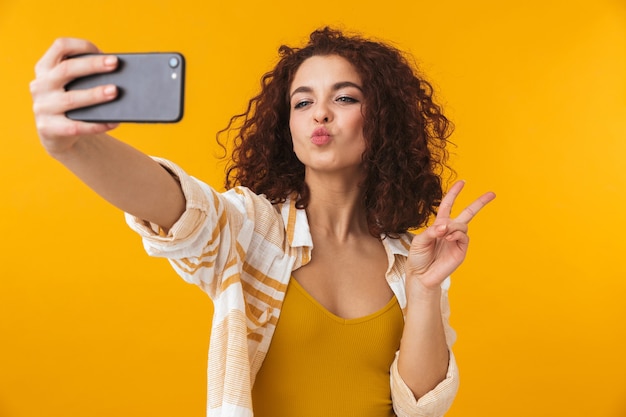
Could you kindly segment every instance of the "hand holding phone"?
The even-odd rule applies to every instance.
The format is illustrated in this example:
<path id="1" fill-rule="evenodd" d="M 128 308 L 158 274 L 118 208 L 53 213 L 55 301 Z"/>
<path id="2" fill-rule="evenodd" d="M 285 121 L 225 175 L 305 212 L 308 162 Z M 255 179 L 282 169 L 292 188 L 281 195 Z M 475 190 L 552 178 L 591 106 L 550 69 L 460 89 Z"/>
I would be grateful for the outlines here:
<path id="1" fill-rule="evenodd" d="M 148 123 L 171 123 L 180 121 L 183 116 L 184 106 L 185 60 L 183 55 L 175 52 L 169 53 L 143 53 L 115 54 L 118 58 L 118 65 L 116 70 L 112 72 L 95 74 L 75 79 L 65 86 L 65 90 L 89 89 L 100 85 L 113 84 L 117 86 L 118 92 L 115 100 L 69 111 L 65 114 L 71 119 L 90 122 L 109 123 L 127 122 Z"/>

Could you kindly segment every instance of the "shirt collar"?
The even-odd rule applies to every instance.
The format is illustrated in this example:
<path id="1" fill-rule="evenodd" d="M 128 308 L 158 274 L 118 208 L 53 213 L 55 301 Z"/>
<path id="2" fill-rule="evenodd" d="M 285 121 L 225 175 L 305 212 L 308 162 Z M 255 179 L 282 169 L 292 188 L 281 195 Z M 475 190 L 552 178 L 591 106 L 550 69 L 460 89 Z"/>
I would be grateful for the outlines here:
<path id="1" fill-rule="evenodd" d="M 306 212 L 304 209 L 296 209 L 296 198 L 288 197 L 285 202 L 281 204 L 279 209 L 281 213 L 289 241 L 291 247 L 307 247 L 312 248 L 313 244 Z M 382 237 L 382 242 L 389 254 L 407 256 L 413 235 L 405 233 L 398 238 Z"/>
<path id="2" fill-rule="evenodd" d="M 288 197 L 285 202 L 281 204 L 279 209 L 282 216 L 290 246 L 293 247 L 313 247 L 312 239 L 305 209 L 296 209 L 296 198 Z"/>

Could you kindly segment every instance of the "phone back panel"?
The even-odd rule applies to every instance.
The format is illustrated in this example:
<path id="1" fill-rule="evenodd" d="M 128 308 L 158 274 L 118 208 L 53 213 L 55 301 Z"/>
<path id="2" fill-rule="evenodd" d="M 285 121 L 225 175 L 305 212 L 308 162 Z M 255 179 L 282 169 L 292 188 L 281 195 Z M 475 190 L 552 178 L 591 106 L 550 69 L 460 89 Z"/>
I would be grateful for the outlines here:
<path id="1" fill-rule="evenodd" d="M 137 54 L 117 54 L 119 61 L 118 68 L 113 72 L 93 75 L 77 79 L 66 85 L 66 90 L 85 89 L 106 84 L 115 84 L 118 88 L 118 97 L 113 101 L 69 111 L 67 115 L 70 119 L 92 122 L 126 122 L 169 123 L 179 121 L 183 115 L 184 103 L 185 59 L 180 53 L 139 53 Z"/>

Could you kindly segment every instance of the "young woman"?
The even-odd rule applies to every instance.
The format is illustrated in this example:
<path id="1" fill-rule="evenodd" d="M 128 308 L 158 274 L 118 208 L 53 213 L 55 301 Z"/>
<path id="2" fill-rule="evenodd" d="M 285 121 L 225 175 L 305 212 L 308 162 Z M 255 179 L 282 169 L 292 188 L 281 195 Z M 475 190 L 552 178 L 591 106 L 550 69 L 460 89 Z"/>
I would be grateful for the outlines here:
<path id="1" fill-rule="evenodd" d="M 463 262 L 468 244 L 468 222 L 495 194 L 485 193 L 453 219 L 450 210 L 464 183 L 456 182 L 444 197 L 440 175 L 444 168 L 450 124 L 432 98 L 432 90 L 400 52 L 389 45 L 325 28 L 312 33 L 308 44 L 301 48 L 281 47 L 279 64 L 263 77 L 261 92 L 250 101 L 246 112 L 232 118 L 228 128 L 238 126 L 224 194 L 193 178 L 171 161 L 149 157 L 106 134 L 116 125 L 75 122 L 64 116 L 68 110 L 111 100 L 117 95 L 115 85 L 67 93 L 63 87 L 74 78 L 115 69 L 116 56 L 101 55 L 67 60 L 68 56 L 100 51 L 91 43 L 76 39 L 58 39 L 36 65 L 36 78 L 31 84 L 38 133 L 45 149 L 109 202 L 126 212 L 129 225 L 142 236 L 149 255 L 166 257 L 182 278 L 201 287 L 214 301 L 214 313 L 209 355 L 208 386 L 208 412 L 210 416 L 441 416 L 449 409 L 458 387 L 458 372 L 450 348 L 455 336 L 448 324 L 447 277 Z M 416 236 L 407 231 L 425 226 L 432 215 L 435 221 Z"/>

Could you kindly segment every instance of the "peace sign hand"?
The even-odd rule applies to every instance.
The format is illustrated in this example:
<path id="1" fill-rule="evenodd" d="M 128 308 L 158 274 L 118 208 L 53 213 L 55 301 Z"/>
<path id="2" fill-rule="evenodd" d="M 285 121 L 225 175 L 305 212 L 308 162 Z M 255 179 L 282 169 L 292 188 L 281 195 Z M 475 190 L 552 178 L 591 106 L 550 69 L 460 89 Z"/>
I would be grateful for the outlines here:
<path id="1" fill-rule="evenodd" d="M 466 255 L 469 242 L 468 232 L 468 224 L 475 215 L 487 204 L 495 198 L 495 193 L 489 192 L 484 194 L 467 207 L 455 218 L 450 217 L 453 204 L 464 185 L 464 181 L 457 181 L 450 189 L 442 200 L 434 223 L 421 233 L 413 238 L 406 266 L 407 280 L 417 279 L 425 289 L 435 289 L 462 263 Z"/>

